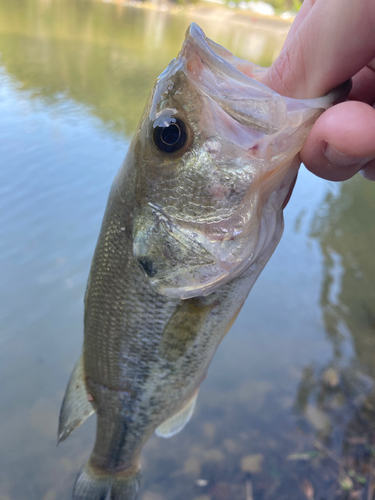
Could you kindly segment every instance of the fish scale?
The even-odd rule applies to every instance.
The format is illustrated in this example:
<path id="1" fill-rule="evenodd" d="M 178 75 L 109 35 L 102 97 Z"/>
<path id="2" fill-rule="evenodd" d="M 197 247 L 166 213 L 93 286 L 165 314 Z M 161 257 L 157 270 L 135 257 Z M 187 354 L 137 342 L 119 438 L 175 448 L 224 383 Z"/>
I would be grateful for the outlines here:
<path id="1" fill-rule="evenodd" d="M 248 75 L 262 76 L 265 70 L 234 56 L 207 38 L 196 24 L 188 29 L 180 54 L 157 79 L 125 160 L 113 183 L 92 264 L 85 297 L 84 336 L 83 352 L 72 373 L 61 409 L 58 437 L 62 442 L 93 413 L 97 413 L 96 441 L 91 456 L 77 477 L 73 491 L 73 500 L 136 500 L 140 487 L 140 456 L 143 447 L 153 432 L 162 437 L 169 437 L 181 431 L 193 414 L 199 390 L 215 351 L 237 316 L 250 290 L 279 242 L 283 229 L 283 208 L 294 183 L 300 163 L 299 152 L 313 123 L 324 110 L 348 94 L 348 83 L 319 99 L 295 100 L 281 96 Z"/>

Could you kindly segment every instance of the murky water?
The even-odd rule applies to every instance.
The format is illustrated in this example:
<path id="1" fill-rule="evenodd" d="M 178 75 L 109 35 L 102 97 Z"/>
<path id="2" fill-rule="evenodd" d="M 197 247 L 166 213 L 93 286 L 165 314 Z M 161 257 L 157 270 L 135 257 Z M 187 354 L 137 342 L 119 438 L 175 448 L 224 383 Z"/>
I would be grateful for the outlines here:
<path id="1" fill-rule="evenodd" d="M 0 311 L 1 330 L 0 345 L 0 500 L 69 500 L 74 479 L 92 447 L 95 418 L 79 429 L 61 446 L 56 449 L 56 431 L 59 408 L 69 374 L 81 350 L 84 288 L 109 188 L 129 144 L 153 80 L 177 53 L 187 25 L 195 19 L 210 37 L 242 56 L 267 66 L 279 51 L 288 26 L 273 23 L 209 21 L 207 12 L 173 15 L 97 2 L 65 0 L 0 0 Z M 221 345 L 202 386 L 195 416 L 182 433 L 167 441 L 153 436 L 143 452 L 144 485 L 140 500 L 168 500 L 371 499 L 375 437 L 372 382 L 375 375 L 375 223 L 375 186 L 359 177 L 338 186 L 318 179 L 302 170 L 292 199 L 285 212 L 286 228 L 282 242 L 259 279 L 234 326 Z"/>

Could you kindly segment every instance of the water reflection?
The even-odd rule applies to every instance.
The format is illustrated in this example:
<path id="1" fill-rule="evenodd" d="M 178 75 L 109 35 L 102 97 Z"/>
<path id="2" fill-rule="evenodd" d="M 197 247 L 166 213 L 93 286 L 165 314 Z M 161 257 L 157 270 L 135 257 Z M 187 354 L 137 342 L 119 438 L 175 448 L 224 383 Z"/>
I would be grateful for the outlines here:
<path id="1" fill-rule="evenodd" d="M 105 4 L 101 2 L 68 0 L 47 2 L 24 0 L 20 3 L 0 1 L 0 46 L 2 62 L 8 73 L 15 76 L 25 89 L 31 90 L 33 97 L 43 97 L 48 103 L 69 98 L 85 105 L 113 130 L 131 136 L 134 132 L 152 84 L 156 77 L 176 55 L 181 46 L 186 28 L 193 19 L 182 15 L 170 15 L 162 12 L 148 11 Z M 204 16 L 199 22 L 208 35 L 237 54 L 266 66 L 270 64 L 275 53 L 279 51 L 289 26 L 280 24 L 274 33 L 267 27 L 248 34 L 249 25 L 242 26 L 225 22 L 225 18 L 212 23 Z"/>
<path id="2" fill-rule="evenodd" d="M 311 236 L 318 241 L 322 252 L 324 269 L 320 300 L 325 332 L 332 346 L 332 357 L 325 366 L 306 365 L 295 401 L 295 409 L 301 418 L 300 425 L 310 424 L 315 429 L 318 440 L 313 443 L 319 451 L 330 458 L 329 468 L 332 485 L 338 484 L 342 490 L 351 491 L 350 498 L 373 498 L 375 410 L 374 375 L 375 347 L 375 326 L 373 313 L 375 294 L 373 283 L 375 276 L 375 264 L 369 252 L 374 245 L 375 228 L 372 215 L 375 209 L 375 187 L 358 176 L 350 182 L 344 183 L 333 192 L 328 192 L 316 214 L 311 227 Z"/>
<path id="3" fill-rule="evenodd" d="M 375 277 L 375 261 L 369 257 L 369 251 L 374 247 L 375 227 L 373 221 L 373 215 L 375 207 L 375 197 L 373 184 L 365 181 L 359 176 L 349 183 L 344 183 L 337 195 L 330 194 L 325 198 L 322 213 L 318 213 L 312 228 L 312 236 L 319 239 L 324 259 L 324 279 L 321 296 L 321 304 L 327 333 L 335 348 L 337 358 L 343 357 L 344 342 L 349 332 L 358 361 L 370 376 L 374 376 L 375 318 L 375 293 L 373 284 Z"/>
<path id="4" fill-rule="evenodd" d="M 179 50 L 185 28 L 193 19 L 202 25 L 209 36 L 241 56 L 267 66 L 281 47 L 286 27 L 276 32 L 273 25 L 250 26 L 205 18 L 189 18 L 89 1 L 0 0 L 0 42 L 1 62 L 0 85 L 0 196 L 1 328 L 0 378 L 3 382 L 0 397 L 0 500 L 69 500 L 76 473 L 87 458 L 93 440 L 94 420 L 75 432 L 64 445 L 56 450 L 55 439 L 59 407 L 69 374 L 82 346 L 82 296 L 110 185 L 137 124 L 153 80 Z M 373 429 L 372 379 L 374 375 L 374 262 L 373 185 L 359 178 L 334 188 L 303 171 L 286 212 L 286 230 L 282 241 L 214 360 L 202 388 L 195 416 L 184 432 L 168 441 L 152 438 L 145 449 L 143 468 L 145 479 L 141 500 L 243 500 L 252 488 L 254 500 L 306 499 L 310 481 L 316 498 L 367 498 L 366 482 L 372 461 Z M 349 477 L 353 485 L 346 491 L 339 482 Z"/>

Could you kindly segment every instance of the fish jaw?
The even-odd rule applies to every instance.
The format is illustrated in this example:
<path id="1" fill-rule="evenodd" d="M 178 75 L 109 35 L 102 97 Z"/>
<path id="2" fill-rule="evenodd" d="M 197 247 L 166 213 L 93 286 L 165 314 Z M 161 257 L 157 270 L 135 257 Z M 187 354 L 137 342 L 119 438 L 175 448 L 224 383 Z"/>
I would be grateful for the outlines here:
<path id="1" fill-rule="evenodd" d="M 228 51 L 206 38 L 198 26 L 193 24 L 188 30 L 184 44 L 178 56 L 160 76 L 155 85 L 135 142 L 137 152 L 137 206 L 133 214 L 133 256 L 156 291 L 169 297 L 182 299 L 208 295 L 250 267 L 263 252 L 282 219 L 279 215 L 297 174 L 300 163 L 299 153 L 312 125 L 321 113 L 347 92 L 344 88 L 317 99 L 297 100 L 281 96 L 257 80 L 265 70 L 236 58 Z M 186 127 L 186 143 L 178 152 L 170 154 L 158 151 L 153 134 L 156 129 L 166 128 L 180 120 Z"/>
<path id="2" fill-rule="evenodd" d="M 285 99 L 273 90 L 249 76 L 254 73 L 256 65 L 249 62 L 245 66 L 238 63 L 239 59 L 235 58 L 229 51 L 208 39 L 194 22 L 187 31 L 184 43 L 178 58 L 183 65 L 188 76 L 199 88 L 201 93 L 211 98 L 222 107 L 225 112 L 241 124 L 269 135 L 277 132 L 284 127 L 287 109 Z M 240 69 L 245 70 L 247 74 L 243 73 Z"/>

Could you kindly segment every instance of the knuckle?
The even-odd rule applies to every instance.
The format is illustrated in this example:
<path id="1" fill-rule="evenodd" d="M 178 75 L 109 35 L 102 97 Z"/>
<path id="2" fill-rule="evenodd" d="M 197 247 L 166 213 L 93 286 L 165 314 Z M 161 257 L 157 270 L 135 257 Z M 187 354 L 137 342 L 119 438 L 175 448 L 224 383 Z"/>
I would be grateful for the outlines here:
<path id="1" fill-rule="evenodd" d="M 270 70 L 270 79 L 271 87 L 276 91 L 283 95 L 287 96 L 291 96 L 293 89 L 290 88 L 290 77 L 289 77 L 291 69 L 290 66 L 290 62 L 289 49 L 285 47 L 273 64 Z"/>

